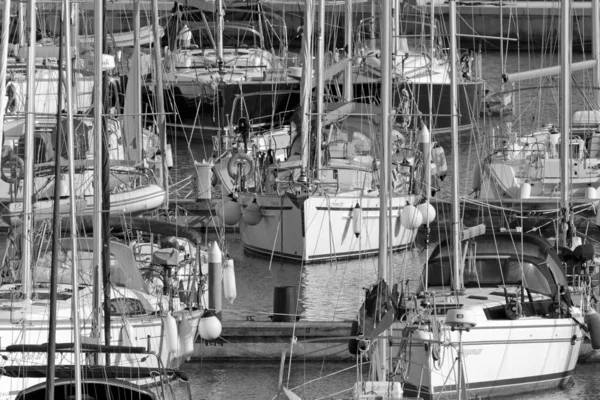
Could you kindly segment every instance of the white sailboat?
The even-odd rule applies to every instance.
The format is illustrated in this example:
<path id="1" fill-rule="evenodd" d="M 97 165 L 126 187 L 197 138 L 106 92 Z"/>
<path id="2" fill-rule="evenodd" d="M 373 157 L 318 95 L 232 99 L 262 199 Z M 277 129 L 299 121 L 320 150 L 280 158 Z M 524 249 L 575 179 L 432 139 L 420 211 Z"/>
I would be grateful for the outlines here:
<path id="1" fill-rule="evenodd" d="M 570 70 L 574 73 L 580 71 L 591 71 L 590 78 L 591 96 L 584 99 L 587 108 L 574 112 L 571 125 L 567 127 L 568 131 L 565 137 L 555 119 L 551 119 L 536 129 L 520 128 L 514 129 L 509 122 L 493 132 L 489 146 L 484 151 L 487 156 L 484 160 L 474 182 L 475 197 L 484 201 L 538 215 L 555 213 L 560 207 L 560 195 L 564 177 L 561 172 L 563 143 L 568 143 L 568 156 L 571 164 L 569 177 L 571 202 L 579 211 L 589 209 L 600 199 L 598 191 L 600 184 L 600 115 L 598 107 L 600 103 L 600 92 L 596 89 L 600 83 L 600 41 L 597 34 L 600 34 L 598 2 L 593 0 L 592 5 L 594 38 L 592 49 L 592 57 L 572 64 Z M 539 79 L 540 87 L 546 78 L 560 75 L 564 68 L 563 64 L 549 67 L 507 74 L 504 79 L 511 82 L 523 82 L 533 79 Z M 571 47 L 571 39 L 567 38 L 566 42 L 560 45 Z M 574 3 L 572 7 L 581 7 L 580 3 Z M 555 112 L 550 118 L 557 118 Z M 540 92 L 543 96 L 549 91 Z"/>
<path id="2" fill-rule="evenodd" d="M 54 158 L 61 157 L 65 172 L 61 179 L 66 179 L 66 154 L 57 153 L 53 147 L 53 138 L 58 134 L 59 128 L 56 119 L 57 112 L 69 108 L 77 115 L 75 123 L 76 135 L 76 172 L 74 184 L 77 188 L 77 196 L 85 201 L 78 202 L 78 212 L 91 214 L 93 207 L 93 160 L 98 158 L 93 145 L 93 138 L 99 130 L 92 117 L 94 88 L 103 82 L 95 80 L 93 68 L 95 64 L 90 57 L 75 57 L 78 63 L 74 67 L 74 87 L 68 89 L 75 94 L 70 105 L 66 100 L 67 90 L 62 90 L 63 95 L 58 98 L 60 77 L 59 72 L 63 66 L 58 59 L 59 46 L 53 46 L 53 53 L 44 48 L 36 46 L 36 52 L 22 58 L 36 57 L 33 71 L 12 71 L 4 88 L 7 94 L 3 102 L 7 114 L 3 121 L 5 138 L 1 161 L 0 200 L 5 206 L 2 217 L 10 223 L 20 223 L 19 215 L 23 206 L 23 171 L 25 154 L 24 139 L 26 114 L 25 100 L 29 95 L 30 89 L 34 90 L 36 115 L 34 144 L 32 150 L 35 154 L 34 167 L 36 172 L 33 177 L 34 212 L 41 215 L 50 213 L 56 179 L 52 167 Z M 141 85 L 130 84 L 141 79 L 138 64 L 133 63 L 129 75 L 129 84 L 126 91 L 118 77 L 109 77 L 107 98 L 110 104 L 105 122 L 111 168 L 110 187 L 111 203 L 115 212 L 136 214 L 154 210 L 163 204 L 166 194 L 163 188 L 156 183 L 160 169 L 150 168 L 155 158 L 160 158 L 158 134 L 152 130 L 128 122 L 141 111 L 131 108 L 131 104 L 137 104 L 135 92 L 140 92 Z M 114 57 L 106 56 L 101 61 L 103 69 L 110 70 L 115 67 Z M 61 198 L 69 197 L 68 185 L 62 185 Z M 77 37 L 70 42 L 69 50 L 74 52 Z M 23 45 L 22 53 L 29 48 Z"/>
<path id="3" fill-rule="evenodd" d="M 319 53 L 314 82 L 312 76 L 312 37 L 313 3 L 307 2 L 302 52 L 303 68 L 301 83 L 301 108 L 292 119 L 290 130 L 292 138 L 289 156 L 283 161 L 254 162 L 240 157 L 235 161 L 233 171 L 238 178 L 237 199 L 243 210 L 240 222 L 240 230 L 245 250 L 270 257 L 274 256 L 302 263 L 340 259 L 378 253 L 380 237 L 378 218 L 383 208 L 378 193 L 385 188 L 379 177 L 379 169 L 385 151 L 391 156 L 394 166 L 393 193 L 389 199 L 393 217 L 393 230 L 389 245 L 394 249 L 404 249 L 412 244 L 424 217 L 417 208 L 422 196 L 416 185 L 422 173 L 422 161 L 417 150 L 417 135 L 406 138 L 397 130 L 393 131 L 395 138 L 389 147 L 383 147 L 381 137 L 384 124 L 378 107 L 367 105 L 360 109 L 351 102 L 352 94 L 349 90 L 344 99 L 329 97 L 326 103 L 324 99 L 324 78 L 330 72 L 325 70 L 323 28 L 319 29 L 318 43 Z M 348 83 L 351 75 L 351 64 L 347 59 L 330 65 L 332 70 L 345 71 Z M 351 24 L 347 26 L 348 53 L 352 54 Z M 316 84 L 316 111 L 312 112 L 312 86 Z M 418 141 L 430 142 L 427 134 Z M 322 9 L 320 21 L 324 25 Z"/>
<path id="4" fill-rule="evenodd" d="M 394 337 L 408 343 L 402 352 L 405 394 L 426 398 L 436 398 L 442 394 L 466 398 L 473 396 L 489 397 L 523 393 L 559 387 L 569 381 L 577 360 L 585 332 L 581 310 L 575 306 L 567 290 L 568 284 L 559 257 L 551 244 L 539 235 L 519 232 L 485 232 L 484 225 L 461 231 L 459 217 L 458 174 L 453 172 L 452 218 L 453 226 L 451 239 L 443 242 L 434 250 L 424 268 L 418 295 L 403 296 L 399 314 L 408 322 L 401 324 L 402 334 Z M 453 171 L 459 171 L 457 136 L 453 136 Z M 456 2 L 450 1 L 451 30 L 455 26 Z M 563 24 L 569 25 L 569 2 L 563 4 Z M 562 92 L 564 105 L 569 103 L 570 87 Z M 569 61 L 570 47 L 562 48 L 563 58 Z M 570 85 L 569 74 L 564 71 L 563 86 Z M 561 118 L 561 125 L 568 126 L 568 116 Z M 563 193 L 563 202 L 568 209 L 568 199 Z M 563 62 L 563 68 L 568 69 L 568 62 Z M 453 133 L 458 131 L 454 122 Z M 568 174 L 568 166 L 563 172 Z"/>
<path id="5" fill-rule="evenodd" d="M 169 301 L 155 301 L 154 295 L 148 294 L 131 248 L 123 243 L 113 242 L 105 259 L 105 268 L 109 268 L 111 278 L 105 291 L 111 295 L 105 301 L 105 328 L 104 333 L 108 346 L 99 346 L 98 311 L 98 273 L 101 257 L 96 256 L 102 247 L 95 246 L 95 239 L 83 237 L 56 241 L 58 251 L 57 292 L 56 299 L 50 296 L 50 275 L 51 256 L 47 238 L 61 233 L 58 217 L 42 222 L 37 230 L 32 227 L 31 196 L 25 195 L 23 232 L 9 235 L 3 281 L 0 287 L 0 301 L 5 303 L 1 311 L 1 339 L 5 361 L 0 383 L 3 388 L 0 398 L 11 399 L 42 394 L 45 371 L 40 367 L 47 361 L 46 346 L 49 331 L 53 330 L 57 342 L 68 343 L 58 349 L 63 355 L 58 362 L 57 375 L 64 390 L 76 392 L 71 378 L 77 375 L 80 368 L 89 375 L 87 390 L 98 390 L 104 384 L 103 377 L 120 378 L 121 382 L 112 381 L 117 390 L 132 389 L 132 380 L 138 385 L 144 398 L 152 398 L 147 389 L 155 388 L 162 393 L 171 378 L 180 379 L 174 372 L 165 380 L 161 377 L 157 379 L 154 370 L 180 366 L 192 352 L 200 310 L 188 310 L 172 311 Z M 80 337 L 89 344 L 83 346 L 88 353 L 118 353 L 112 366 L 94 364 L 81 366 L 76 357 Z M 78 229 L 74 203 L 70 203 L 70 232 L 74 237 Z M 69 163 L 73 165 L 72 109 L 67 111 L 70 139 Z M 33 142 L 34 114 L 32 109 L 26 141 L 30 146 Z M 26 158 L 26 178 L 32 174 L 33 156 Z M 52 328 L 48 320 L 49 309 L 56 311 L 56 326 Z M 73 181 L 74 168 L 69 168 L 71 197 L 75 197 Z M 32 188 L 31 179 L 25 179 L 27 195 Z M 32 20 L 31 29 L 35 33 L 35 15 L 31 12 Z M 29 96 L 28 107 L 33 107 L 33 95 Z M 95 226 L 94 233 L 100 237 L 100 226 Z M 67 82 L 72 75 L 67 63 Z M 96 111 L 98 118 L 103 114 L 100 106 Z M 100 210 L 100 201 L 95 201 L 96 210 Z M 102 26 L 101 19 L 96 25 L 99 30 Z M 101 45 L 95 51 L 101 56 Z M 61 161 L 55 159 L 58 169 Z M 30 66 L 35 65 L 32 56 Z M 102 92 L 96 94 L 101 100 Z"/>
<path id="6" fill-rule="evenodd" d="M 486 83 L 480 77 L 481 71 L 475 71 L 475 54 L 472 49 L 461 57 L 453 60 L 449 58 L 446 41 L 446 29 L 441 18 L 436 18 L 434 2 L 430 6 L 416 5 L 405 2 L 399 2 L 392 5 L 393 18 L 391 31 L 393 36 L 392 74 L 394 81 L 392 88 L 394 106 L 406 108 L 405 125 L 417 126 L 419 112 L 433 133 L 450 133 L 451 115 L 449 108 L 450 84 L 450 63 L 463 63 L 465 70 L 458 81 L 459 130 L 468 130 L 476 124 L 479 117 L 479 106 Z M 380 49 L 378 44 L 381 40 L 378 27 L 382 18 L 379 14 L 361 20 L 356 28 L 357 58 L 353 68 L 353 84 L 356 101 L 371 101 L 380 95 L 381 67 Z"/>

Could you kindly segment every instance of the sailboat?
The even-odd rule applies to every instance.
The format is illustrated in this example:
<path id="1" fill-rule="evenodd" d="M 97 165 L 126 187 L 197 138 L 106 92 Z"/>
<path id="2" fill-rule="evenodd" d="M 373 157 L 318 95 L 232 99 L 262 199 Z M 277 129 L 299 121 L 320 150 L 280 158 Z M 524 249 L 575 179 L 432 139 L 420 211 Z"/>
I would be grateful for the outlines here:
<path id="1" fill-rule="evenodd" d="M 449 133 L 451 123 L 450 100 L 450 64 L 459 62 L 459 58 L 450 59 L 448 55 L 445 35 L 446 29 L 435 16 L 433 3 L 430 11 L 426 12 L 426 7 L 402 2 L 393 4 L 393 15 L 392 30 L 394 51 L 392 72 L 394 80 L 392 88 L 394 106 L 406 109 L 405 124 L 414 127 L 418 127 L 420 113 L 433 133 Z M 381 39 L 377 26 L 380 22 L 381 16 L 373 14 L 371 17 L 362 19 L 356 28 L 357 60 L 353 68 L 353 90 L 357 102 L 372 101 L 380 97 L 381 65 L 381 51 L 377 44 Z M 485 82 L 473 72 L 473 68 L 470 62 L 458 84 L 459 130 L 467 130 L 477 123 L 479 117 L 477 109 L 483 96 Z M 465 57 L 475 57 L 466 53 Z"/>
<path id="2" fill-rule="evenodd" d="M 41 382 L 47 377 L 40 368 L 47 359 L 45 341 L 50 331 L 55 337 L 55 342 L 67 343 L 58 347 L 58 351 L 64 354 L 56 368 L 60 386 L 69 391 L 77 392 L 78 385 L 73 385 L 72 377 L 77 375 L 80 368 L 90 376 L 86 387 L 92 391 L 113 386 L 118 394 L 132 389 L 134 380 L 144 398 L 152 398 L 147 389 L 154 388 L 163 392 L 170 383 L 157 376 L 155 371 L 178 366 L 192 353 L 200 311 L 192 309 L 173 311 L 171 305 L 153 301 L 153 295 L 147 293 L 131 247 L 117 241 L 106 246 L 104 269 L 110 269 L 110 281 L 105 281 L 104 292 L 110 295 L 104 299 L 104 339 L 108 344 L 101 347 L 98 321 L 99 311 L 98 292 L 98 269 L 97 255 L 101 247 L 95 246 L 95 238 L 85 237 L 55 241 L 55 257 L 50 255 L 47 237 L 61 234 L 57 205 L 54 220 L 44 220 L 35 231 L 32 226 L 31 198 L 28 194 L 32 187 L 31 180 L 26 179 L 25 213 L 22 233 L 9 235 L 9 243 L 4 271 L 4 282 L 0 287 L 5 304 L 2 308 L 3 317 L 2 340 L 9 355 L 5 360 L 6 372 L 0 378 L 6 399 L 43 393 Z M 113 366 L 93 364 L 81 367 L 77 357 L 80 338 L 88 344 L 80 346 L 89 354 L 114 353 Z M 73 237 L 80 232 L 73 202 L 70 202 L 70 233 Z M 69 162 L 72 167 L 74 161 L 72 124 L 73 114 L 70 108 L 67 113 L 70 136 Z M 27 144 L 32 145 L 34 122 L 33 110 L 28 123 Z M 51 327 L 48 320 L 49 309 L 56 312 L 56 326 Z M 33 156 L 27 158 L 26 178 L 32 174 Z M 75 197 L 73 181 L 74 168 L 69 169 L 71 198 Z M 101 378 L 108 376 L 127 380 L 105 382 Z M 52 257 L 58 261 L 50 274 Z M 71 76 L 70 65 L 67 64 L 67 82 Z M 33 96 L 29 96 L 28 108 L 33 106 Z M 55 167 L 60 170 L 61 162 L 57 158 Z M 178 374 L 171 371 L 171 378 L 178 378 Z M 98 211 L 101 203 L 96 200 L 95 206 Z M 35 65 L 31 56 L 29 66 Z M 102 24 L 96 23 L 97 28 L 101 30 Z M 35 32 L 35 22 L 30 28 Z M 96 225 L 94 232 L 100 236 Z M 95 113 L 101 115 L 101 107 Z"/>
<path id="3" fill-rule="evenodd" d="M 53 138 L 58 134 L 59 128 L 56 117 L 58 111 L 65 111 L 68 106 L 77 114 L 75 125 L 77 141 L 76 166 L 77 170 L 75 182 L 81 200 L 78 205 L 79 213 L 92 213 L 93 180 L 92 161 L 97 155 L 91 139 L 101 130 L 93 121 L 93 96 L 102 82 L 94 79 L 94 61 L 88 56 L 76 58 L 77 66 L 74 70 L 75 94 L 72 104 L 68 104 L 64 95 L 56 96 L 63 88 L 59 87 L 61 66 L 58 58 L 59 46 L 53 46 L 53 53 L 46 49 L 42 51 L 37 46 L 35 53 L 24 55 L 23 60 L 34 55 L 36 68 L 31 71 L 12 72 L 5 88 L 7 95 L 6 104 L 7 116 L 2 121 L 6 138 L 1 165 L 0 200 L 6 206 L 2 216 L 11 224 L 18 224 L 23 205 L 23 170 L 25 154 L 24 138 L 25 118 L 25 101 L 32 85 L 36 96 L 35 110 L 39 113 L 35 121 L 35 141 L 31 151 L 35 153 L 35 173 L 33 180 L 35 199 L 34 212 L 41 214 L 51 214 L 56 178 L 51 168 L 54 158 L 59 157 L 66 166 L 66 153 L 57 152 L 53 145 Z M 126 88 L 119 77 L 113 76 L 107 79 L 108 92 L 106 97 L 109 117 L 104 119 L 109 140 L 108 144 L 111 173 L 109 181 L 111 202 L 115 212 L 138 214 L 156 209 L 164 202 L 166 195 L 164 188 L 156 184 L 160 170 L 152 167 L 154 160 L 163 156 L 169 158 L 168 152 L 160 152 L 157 132 L 128 122 L 141 112 L 132 112 L 131 103 L 137 103 L 135 92 L 140 90 L 140 85 L 133 86 L 132 82 L 140 79 L 138 63 L 132 63 Z M 101 61 L 104 70 L 115 70 L 114 57 L 106 57 Z M 64 185 L 60 197 L 68 197 L 68 188 Z M 21 52 L 27 50 L 28 46 L 21 46 Z M 77 44 L 77 37 L 71 41 Z M 59 179 L 66 179 L 66 173 Z"/>
<path id="4" fill-rule="evenodd" d="M 298 88 L 298 80 L 288 76 L 288 67 L 296 58 L 288 49 L 287 30 L 284 19 L 275 13 L 265 11 L 262 6 L 246 8 L 226 7 L 223 1 L 217 1 L 214 16 L 201 11 L 183 8 L 169 19 L 169 48 L 164 58 L 163 67 L 168 98 L 167 106 L 173 113 L 175 121 L 170 121 L 178 134 L 183 134 L 190 139 L 208 139 L 226 128 L 231 120 L 236 124 L 244 115 L 252 126 L 264 126 L 277 119 L 277 106 L 294 107 L 298 101 L 298 96 L 290 96 L 287 91 Z M 244 101 L 241 109 L 233 106 L 238 97 L 261 93 L 259 102 L 254 98 Z M 217 142 L 214 147 L 219 154 L 228 150 L 229 142 Z"/>
<path id="5" fill-rule="evenodd" d="M 489 397 L 523 393 L 559 387 L 568 382 L 575 366 L 585 334 L 582 311 L 574 304 L 567 289 L 568 283 L 556 250 L 548 241 L 538 235 L 519 231 L 487 232 L 484 224 L 462 230 L 459 215 L 459 176 L 454 172 L 452 183 L 452 236 L 438 245 L 424 266 L 420 286 L 414 295 L 402 289 L 398 315 L 405 323 L 395 323 L 403 330 L 393 338 L 407 344 L 400 350 L 405 394 L 426 398 L 450 395 L 465 398 L 472 396 Z M 453 122 L 453 171 L 459 170 L 457 128 Z M 450 1 L 450 30 L 456 25 L 456 1 Z M 563 2 L 563 24 L 569 25 L 569 2 Z M 569 103 L 569 90 L 565 90 L 563 104 Z M 563 202 L 568 210 L 568 198 L 563 192 Z M 561 51 L 566 55 L 571 51 L 568 46 Z M 561 119 L 562 125 L 567 125 L 568 117 Z M 562 85 L 571 84 L 566 78 Z"/>
<path id="6" fill-rule="evenodd" d="M 381 140 L 383 121 L 378 107 L 371 104 L 356 105 L 349 91 L 344 99 L 331 95 L 325 96 L 325 76 L 331 76 L 331 71 L 344 72 L 349 83 L 351 76 L 351 64 L 349 59 L 339 60 L 325 69 L 323 28 L 319 30 L 318 43 L 319 52 L 314 80 L 312 74 L 312 2 L 306 8 L 302 53 L 303 71 L 301 75 L 301 106 L 292 118 L 290 126 L 291 146 L 287 157 L 283 162 L 274 158 L 275 151 L 255 151 L 255 160 L 237 156 L 230 170 L 237 177 L 236 194 L 243 211 L 239 220 L 243 245 L 246 251 L 269 257 L 277 257 L 303 263 L 327 261 L 378 253 L 380 237 L 379 226 L 376 222 L 383 208 L 378 195 L 385 187 L 378 174 L 384 151 L 390 153 L 394 164 L 393 194 L 389 199 L 393 217 L 393 233 L 390 239 L 392 249 L 402 249 L 411 245 L 423 220 L 422 214 L 417 207 L 423 195 L 417 191 L 417 182 L 423 173 L 422 161 L 416 142 L 430 142 L 428 135 L 418 138 L 416 132 L 411 131 L 407 137 L 394 128 L 394 139 L 389 147 L 383 147 Z M 247 142 L 241 141 L 236 152 L 244 157 Z M 351 30 L 347 29 L 348 54 L 352 54 Z M 320 10 L 320 25 L 324 24 L 324 12 Z M 312 88 L 316 86 L 316 95 L 313 99 Z M 311 111 L 314 100 L 317 109 Z"/>
<path id="7" fill-rule="evenodd" d="M 583 95 L 584 108 L 573 113 L 571 126 L 566 127 L 569 131 L 565 137 L 556 122 L 554 108 L 547 121 L 548 116 L 538 116 L 535 121 L 542 120 L 543 124 L 532 129 L 523 127 L 524 120 L 515 121 L 521 127 L 515 127 L 509 122 L 493 129 L 489 143 L 483 150 L 485 155 L 473 183 L 475 199 L 513 209 L 516 214 L 530 214 L 532 219 L 539 216 L 556 214 L 560 208 L 561 187 L 565 179 L 561 169 L 564 146 L 567 142 L 570 171 L 568 178 L 570 185 L 570 201 L 577 211 L 592 215 L 594 207 L 600 197 L 598 190 L 600 186 L 600 115 L 597 108 L 600 103 L 600 93 L 597 89 L 599 81 L 600 61 L 600 42 L 597 35 L 593 35 L 592 58 L 572 63 L 571 72 L 592 70 L 589 78 L 593 93 Z M 538 78 L 540 87 L 547 79 L 559 75 L 564 68 L 562 64 L 538 69 L 506 74 L 503 79 L 508 82 L 524 82 Z M 592 12 L 597 17 L 591 18 L 594 32 L 599 32 L 598 3 L 592 0 Z M 544 98 L 548 90 L 536 89 Z M 571 46 L 571 39 L 567 39 L 561 46 Z M 578 2 L 571 7 L 580 7 Z"/>

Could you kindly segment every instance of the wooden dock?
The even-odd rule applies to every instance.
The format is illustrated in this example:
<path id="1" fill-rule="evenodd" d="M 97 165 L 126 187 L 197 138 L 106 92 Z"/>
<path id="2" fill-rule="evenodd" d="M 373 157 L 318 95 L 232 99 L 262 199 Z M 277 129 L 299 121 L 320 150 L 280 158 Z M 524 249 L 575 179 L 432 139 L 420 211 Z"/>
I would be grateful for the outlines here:
<path id="1" fill-rule="evenodd" d="M 279 360 L 284 350 L 295 359 L 304 360 L 347 360 L 353 358 L 348 349 L 348 339 L 339 339 L 350 335 L 351 321 L 332 322 L 328 321 L 306 321 L 288 322 L 250 321 L 223 321 L 221 337 L 215 341 L 207 342 L 200 339 L 195 343 L 195 351 L 191 361 L 210 360 L 255 360 L 270 361 Z M 291 346 L 292 338 L 296 338 L 295 343 Z"/>

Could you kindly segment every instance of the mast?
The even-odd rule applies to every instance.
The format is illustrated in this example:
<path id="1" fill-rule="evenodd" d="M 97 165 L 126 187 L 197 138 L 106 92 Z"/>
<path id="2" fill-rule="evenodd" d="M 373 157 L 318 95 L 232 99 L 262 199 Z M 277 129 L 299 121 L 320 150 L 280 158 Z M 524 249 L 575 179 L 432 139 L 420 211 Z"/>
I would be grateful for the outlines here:
<path id="1" fill-rule="evenodd" d="M 593 70 L 592 81 L 593 91 L 594 105 L 596 108 L 600 108 L 600 9 L 599 0 L 592 0 L 592 56 L 596 63 Z"/>
<path id="2" fill-rule="evenodd" d="M 352 60 L 353 49 L 352 44 L 352 35 L 353 37 L 352 24 L 353 9 L 352 2 L 354 0 L 346 0 L 345 30 L 345 43 L 347 51 L 346 57 L 350 58 Z M 347 101 L 353 101 L 353 85 L 352 76 L 353 64 L 351 60 L 347 65 L 344 77 L 344 96 Z"/>
<path id="3" fill-rule="evenodd" d="M 449 0 L 450 50 L 450 75 L 451 81 L 450 92 L 451 132 L 452 154 L 453 161 L 452 168 L 452 194 L 451 198 L 452 210 L 452 241 L 454 250 L 452 256 L 452 263 L 454 270 L 454 290 L 456 294 L 460 293 L 463 289 L 461 270 L 460 264 L 461 260 L 460 247 L 461 240 L 460 236 L 459 199 L 459 162 L 458 131 L 457 80 L 456 62 L 457 58 L 456 23 L 456 0 Z"/>
<path id="4" fill-rule="evenodd" d="M 223 39 L 224 15 L 223 0 L 218 0 L 217 3 L 217 32 L 216 30 L 217 38 L 217 63 L 219 71 L 222 77 L 223 71 L 223 57 L 224 59 L 223 50 Z"/>
<path id="5" fill-rule="evenodd" d="M 318 62 L 316 71 L 318 79 L 317 84 L 316 107 L 317 114 L 315 130 L 315 149 L 316 153 L 314 169 L 316 178 L 319 178 L 319 171 L 322 165 L 322 151 L 321 147 L 322 141 L 322 134 L 323 122 L 322 117 L 324 113 L 324 101 L 323 97 L 324 93 L 324 86 L 325 56 L 324 32 L 325 26 L 325 0 L 321 0 L 319 3 L 319 25 L 317 33 Z"/>
<path id="6" fill-rule="evenodd" d="M 75 147 L 73 121 L 73 107 L 71 106 L 75 101 L 74 94 L 72 90 L 74 86 L 72 81 L 73 73 L 72 62 L 71 31 L 68 26 L 65 33 L 66 50 L 65 48 L 66 80 L 66 88 L 68 148 L 68 172 L 70 207 L 70 228 L 72 259 L 71 281 L 72 287 L 71 317 L 73 322 L 74 351 L 73 356 L 73 362 L 75 366 L 81 365 L 80 340 L 79 297 L 77 245 L 76 202 L 76 197 L 74 177 L 75 166 L 74 161 L 74 153 Z M 75 391 L 76 399 L 82 399 L 81 371 L 80 368 L 75 368 Z M 71 19 L 69 0 L 64 0 L 65 4 L 64 9 L 66 23 L 68 24 Z M 60 198 L 55 196 L 55 202 L 60 201 Z"/>
<path id="7" fill-rule="evenodd" d="M 32 281 L 31 276 L 33 224 L 32 203 L 33 187 L 34 145 L 35 119 L 35 86 L 36 26 L 36 0 L 28 0 L 28 7 L 29 30 L 28 47 L 27 70 L 26 74 L 28 81 L 26 107 L 27 111 L 26 120 L 26 127 L 24 156 L 25 160 L 23 184 L 23 218 L 22 241 L 22 261 L 21 272 L 22 288 L 24 296 L 23 307 L 25 316 L 28 312 L 31 294 L 31 285 Z"/>
<path id="8" fill-rule="evenodd" d="M 102 276 L 104 327 L 104 340 L 106 345 L 110 345 L 111 337 L 110 282 L 111 282 L 110 271 L 110 194 L 109 190 L 110 166 L 108 147 L 107 120 L 106 112 L 109 108 L 108 99 L 106 95 L 108 92 L 108 73 L 101 65 L 102 73 L 102 84 L 103 90 L 102 103 L 102 112 L 100 136 L 100 140 L 101 146 L 98 150 L 102 163 L 101 175 L 102 183 L 101 222 L 102 220 Z M 107 31 L 106 20 L 102 20 L 102 45 L 99 49 L 102 60 L 104 60 L 104 54 L 108 54 L 107 38 L 106 33 Z M 110 365 L 110 356 L 107 352 L 105 355 L 107 365 Z M 103 13 L 106 8 L 106 0 L 102 0 L 102 7 Z"/>
<path id="9" fill-rule="evenodd" d="M 301 160 L 301 172 L 298 181 L 306 181 L 306 175 L 309 167 L 310 147 L 310 119 L 307 114 L 309 113 L 311 108 L 312 86 L 312 75 L 313 67 L 312 56 L 313 12 L 314 0 L 306 0 L 304 19 L 304 31 L 302 39 L 301 58 L 304 65 L 301 81 L 301 99 L 300 108 L 302 121 L 300 131 L 302 141 Z"/>
<path id="10" fill-rule="evenodd" d="M 103 125 L 102 117 L 103 115 L 103 88 L 102 53 L 104 37 L 103 34 L 103 5 L 101 1 L 94 2 L 94 35 L 95 39 L 94 50 L 94 95 L 93 99 L 94 109 L 94 168 L 93 213 L 94 247 L 93 251 L 95 272 L 94 285 L 93 318 L 92 335 L 101 343 L 102 310 L 103 298 L 102 293 L 103 271 L 102 273 L 103 255 L 102 251 L 103 245 L 103 236 L 102 215 L 101 211 L 103 187 L 102 176 L 102 158 L 100 152 L 102 147 Z"/>
<path id="11" fill-rule="evenodd" d="M 560 170 L 563 182 L 561 186 L 561 200 L 563 215 L 563 225 L 561 235 L 562 244 L 568 247 L 570 239 L 568 233 L 571 222 L 571 217 L 569 201 L 570 183 L 570 162 L 569 151 L 570 147 L 571 103 L 571 62 L 572 58 L 570 37 L 571 33 L 571 15 L 570 0 L 566 0 L 562 2 L 561 11 L 561 31 L 560 54 L 561 64 L 560 87 L 560 128 L 561 136 L 560 155 L 561 163 Z"/>
<path id="12" fill-rule="evenodd" d="M 425 201 L 429 205 L 431 197 L 431 187 L 432 183 L 431 174 L 431 133 L 433 130 L 433 71 L 435 56 L 435 51 L 436 33 L 437 35 L 435 20 L 435 4 L 431 1 L 430 6 L 430 59 L 432 64 L 429 70 L 428 110 L 429 114 L 426 119 L 421 118 L 422 130 L 421 140 L 420 141 L 423 145 L 423 170 L 425 194 Z M 426 293 L 428 291 L 429 275 L 428 260 L 426 257 L 424 270 L 425 272 L 424 285 Z M 426 231 L 425 251 L 429 249 L 430 228 L 429 221 L 427 218 Z M 424 136 L 424 130 L 427 130 L 428 137 Z"/>
<path id="13" fill-rule="evenodd" d="M 55 153 L 54 168 L 54 193 L 53 214 L 54 228 L 52 232 L 52 260 L 50 274 L 50 284 L 48 326 L 48 342 L 46 376 L 46 399 L 50 400 L 54 400 L 55 384 L 54 386 L 55 372 L 56 336 L 57 314 L 57 289 L 59 262 L 60 246 L 60 236 L 61 232 L 60 223 L 60 202 L 62 181 L 61 176 L 61 167 L 62 141 L 63 132 L 62 127 L 62 107 L 61 107 L 63 95 L 63 71 L 62 66 L 65 59 L 63 49 L 64 44 L 63 37 L 64 26 L 66 18 L 65 13 L 65 9 L 67 6 L 63 3 L 59 28 L 58 84 L 57 104 L 58 104 L 56 115 L 56 135 L 54 139 L 54 149 Z"/>
<path id="14" fill-rule="evenodd" d="M 0 99 L 4 99 L 6 94 L 6 78 L 7 70 L 8 48 L 11 0 L 4 0 L 4 5 L 2 23 L 0 58 L 0 83 Z M 0 144 L 3 144 L 3 135 L 5 111 L 5 107 L 0 107 Z"/>
<path id="15" fill-rule="evenodd" d="M 160 136 L 160 146 L 162 166 L 163 185 L 165 192 L 165 204 L 168 208 L 169 200 L 169 194 L 168 173 L 166 147 L 166 121 L 165 114 L 163 85 L 162 74 L 162 61 L 160 43 L 160 36 L 158 10 L 158 5 L 157 0 L 152 0 L 152 13 L 154 37 L 155 39 L 153 43 L 154 47 L 154 55 L 155 71 L 154 75 L 156 95 L 157 109 L 158 114 L 157 121 L 158 132 Z"/>
<path id="16" fill-rule="evenodd" d="M 390 145 L 390 114 L 392 103 L 392 89 L 391 80 L 392 76 L 391 63 L 392 42 L 390 38 L 391 26 L 391 2 L 387 0 L 380 0 L 381 12 L 381 71 L 382 75 L 381 88 L 381 132 L 380 167 L 379 197 L 380 201 L 379 226 L 379 247 L 378 270 L 380 279 L 388 282 L 388 231 L 387 218 L 389 209 L 387 191 L 390 186 L 389 169 L 390 157 L 389 153 Z M 387 359 L 388 353 L 387 340 L 381 340 L 378 348 L 380 360 L 378 371 L 378 380 L 387 380 L 389 368 Z"/>

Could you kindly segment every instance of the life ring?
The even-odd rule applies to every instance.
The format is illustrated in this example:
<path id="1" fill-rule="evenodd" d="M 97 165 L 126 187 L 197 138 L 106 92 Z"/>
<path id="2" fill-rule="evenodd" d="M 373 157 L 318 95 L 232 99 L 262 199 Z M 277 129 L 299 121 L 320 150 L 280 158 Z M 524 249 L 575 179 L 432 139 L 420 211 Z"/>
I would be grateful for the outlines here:
<path id="1" fill-rule="evenodd" d="M 7 156 L 3 157 L 1 167 L 0 166 L 1 172 L 1 179 L 5 182 L 11 184 L 16 183 L 21 176 L 21 174 L 15 174 L 15 176 L 7 176 L 5 172 L 5 165 L 10 162 L 16 162 L 19 169 L 22 171 L 24 170 L 24 163 L 23 159 L 15 154 L 14 152 L 10 151 Z"/>
<path id="2" fill-rule="evenodd" d="M 241 163 L 243 164 L 245 178 L 250 178 L 254 171 L 254 163 L 252 158 L 248 154 L 238 152 L 232 155 L 228 162 L 227 167 L 228 173 L 233 180 L 238 180 L 238 164 Z"/>

